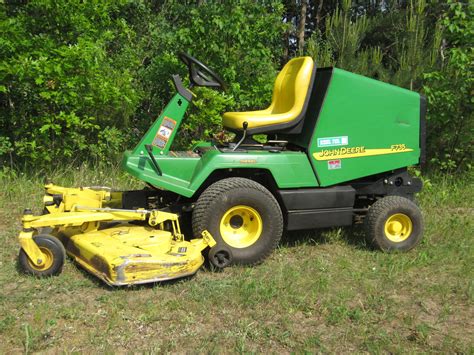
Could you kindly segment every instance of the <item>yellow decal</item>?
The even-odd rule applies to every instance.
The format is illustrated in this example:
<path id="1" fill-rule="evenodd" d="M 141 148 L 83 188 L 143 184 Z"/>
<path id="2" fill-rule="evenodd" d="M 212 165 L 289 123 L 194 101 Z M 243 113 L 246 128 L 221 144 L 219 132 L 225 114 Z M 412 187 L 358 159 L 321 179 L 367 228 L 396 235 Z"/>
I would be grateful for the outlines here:
<path id="1" fill-rule="evenodd" d="M 408 148 L 403 144 L 394 144 L 390 148 L 374 149 L 367 149 L 363 146 L 346 148 L 346 147 L 335 149 L 328 149 L 313 153 L 313 157 L 317 160 L 322 161 L 335 159 L 352 158 L 381 155 L 402 153 L 407 152 L 413 151 L 413 149 Z"/>

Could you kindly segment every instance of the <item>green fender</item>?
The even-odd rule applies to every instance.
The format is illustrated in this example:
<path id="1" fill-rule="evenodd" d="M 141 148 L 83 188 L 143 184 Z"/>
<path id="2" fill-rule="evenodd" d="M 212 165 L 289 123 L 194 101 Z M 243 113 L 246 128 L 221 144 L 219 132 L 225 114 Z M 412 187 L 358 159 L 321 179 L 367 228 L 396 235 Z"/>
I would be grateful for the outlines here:
<path id="1" fill-rule="evenodd" d="M 189 154 L 181 153 L 174 157 L 173 153 L 154 155 L 163 175 L 158 175 L 147 153 L 142 151 L 135 155 L 130 151 L 125 152 L 123 163 L 124 169 L 134 176 L 156 187 L 163 188 L 186 197 L 192 197 L 195 193 L 212 173 L 217 170 L 242 169 L 263 169 L 269 171 L 279 188 L 292 188 L 315 187 L 319 186 L 306 153 L 289 151 L 274 153 L 266 151 L 253 151 L 233 153 L 229 152 L 222 152 L 216 149 L 210 149 L 201 157 L 195 157 Z"/>

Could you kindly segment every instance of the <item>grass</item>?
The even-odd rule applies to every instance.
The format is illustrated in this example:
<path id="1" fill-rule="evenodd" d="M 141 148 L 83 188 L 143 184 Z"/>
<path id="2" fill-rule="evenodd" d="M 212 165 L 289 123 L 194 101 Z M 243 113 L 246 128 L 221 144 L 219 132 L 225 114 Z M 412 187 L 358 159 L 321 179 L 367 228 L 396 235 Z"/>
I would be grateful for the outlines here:
<path id="1" fill-rule="evenodd" d="M 68 260 L 60 277 L 37 279 L 19 274 L 16 265 L 18 247 L 16 239 L 22 209 L 32 207 L 38 212 L 41 206 L 42 175 L 1 177 L 0 214 L 0 352 L 95 352 L 136 351 L 159 352 L 337 352 L 409 352 L 474 353 L 474 285 L 473 264 L 474 201 L 473 176 L 457 180 L 446 177 L 434 177 L 419 197 L 425 220 L 425 237 L 421 245 L 411 252 L 403 254 L 387 254 L 372 250 L 365 245 L 359 228 L 299 232 L 286 235 L 280 246 L 265 263 L 255 268 L 231 267 L 222 272 L 200 271 L 195 277 L 173 282 L 130 288 L 108 288 Z M 116 170 L 80 168 L 76 170 L 54 172 L 56 184 L 83 185 L 98 184 L 124 188 L 141 186 L 138 182 Z"/>

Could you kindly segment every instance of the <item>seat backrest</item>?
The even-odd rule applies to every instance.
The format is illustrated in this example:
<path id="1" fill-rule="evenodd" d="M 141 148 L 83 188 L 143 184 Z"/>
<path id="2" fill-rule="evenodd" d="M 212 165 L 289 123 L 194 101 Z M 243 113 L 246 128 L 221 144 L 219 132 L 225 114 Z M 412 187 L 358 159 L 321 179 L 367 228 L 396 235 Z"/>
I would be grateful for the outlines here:
<path id="1" fill-rule="evenodd" d="M 309 89 L 311 82 L 314 64 L 312 57 L 299 57 L 291 60 L 285 65 L 278 75 L 275 82 L 274 87 L 271 106 L 269 108 L 273 114 L 286 113 L 291 112 L 295 117 L 299 115 L 304 108 L 306 96 L 310 94 Z"/>

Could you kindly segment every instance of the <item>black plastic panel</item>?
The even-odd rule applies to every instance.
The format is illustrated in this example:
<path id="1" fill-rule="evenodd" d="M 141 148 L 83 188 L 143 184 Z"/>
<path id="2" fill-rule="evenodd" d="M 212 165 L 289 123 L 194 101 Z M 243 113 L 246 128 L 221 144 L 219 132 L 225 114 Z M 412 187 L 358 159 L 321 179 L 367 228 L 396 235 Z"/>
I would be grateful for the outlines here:
<path id="1" fill-rule="evenodd" d="M 287 217 L 287 230 L 297 230 L 332 227 L 347 226 L 352 225 L 353 221 L 353 208 L 340 208 L 338 209 L 303 210 L 289 211 Z"/>
<path id="2" fill-rule="evenodd" d="M 367 178 L 352 182 L 351 185 L 356 191 L 357 195 L 377 195 L 381 196 L 392 195 L 405 196 L 412 195 L 421 191 L 423 185 L 421 180 L 413 177 L 409 175 L 405 168 L 403 168 L 393 172 L 384 174 L 376 180 L 372 181 Z"/>
<path id="3" fill-rule="evenodd" d="M 419 160 L 420 165 L 422 165 L 426 163 L 426 122 L 427 102 L 426 97 L 422 95 L 420 95 L 420 162 Z"/>
<path id="4" fill-rule="evenodd" d="M 185 98 L 188 102 L 191 102 L 193 97 L 191 92 L 186 88 L 185 88 L 179 75 L 172 75 L 172 78 L 175 88 L 181 96 Z"/>
<path id="5" fill-rule="evenodd" d="M 320 209 L 329 208 L 353 207 L 355 199 L 355 189 L 350 186 L 334 186 L 336 187 L 324 188 L 279 190 L 279 192 L 287 211 L 298 210 Z"/>

